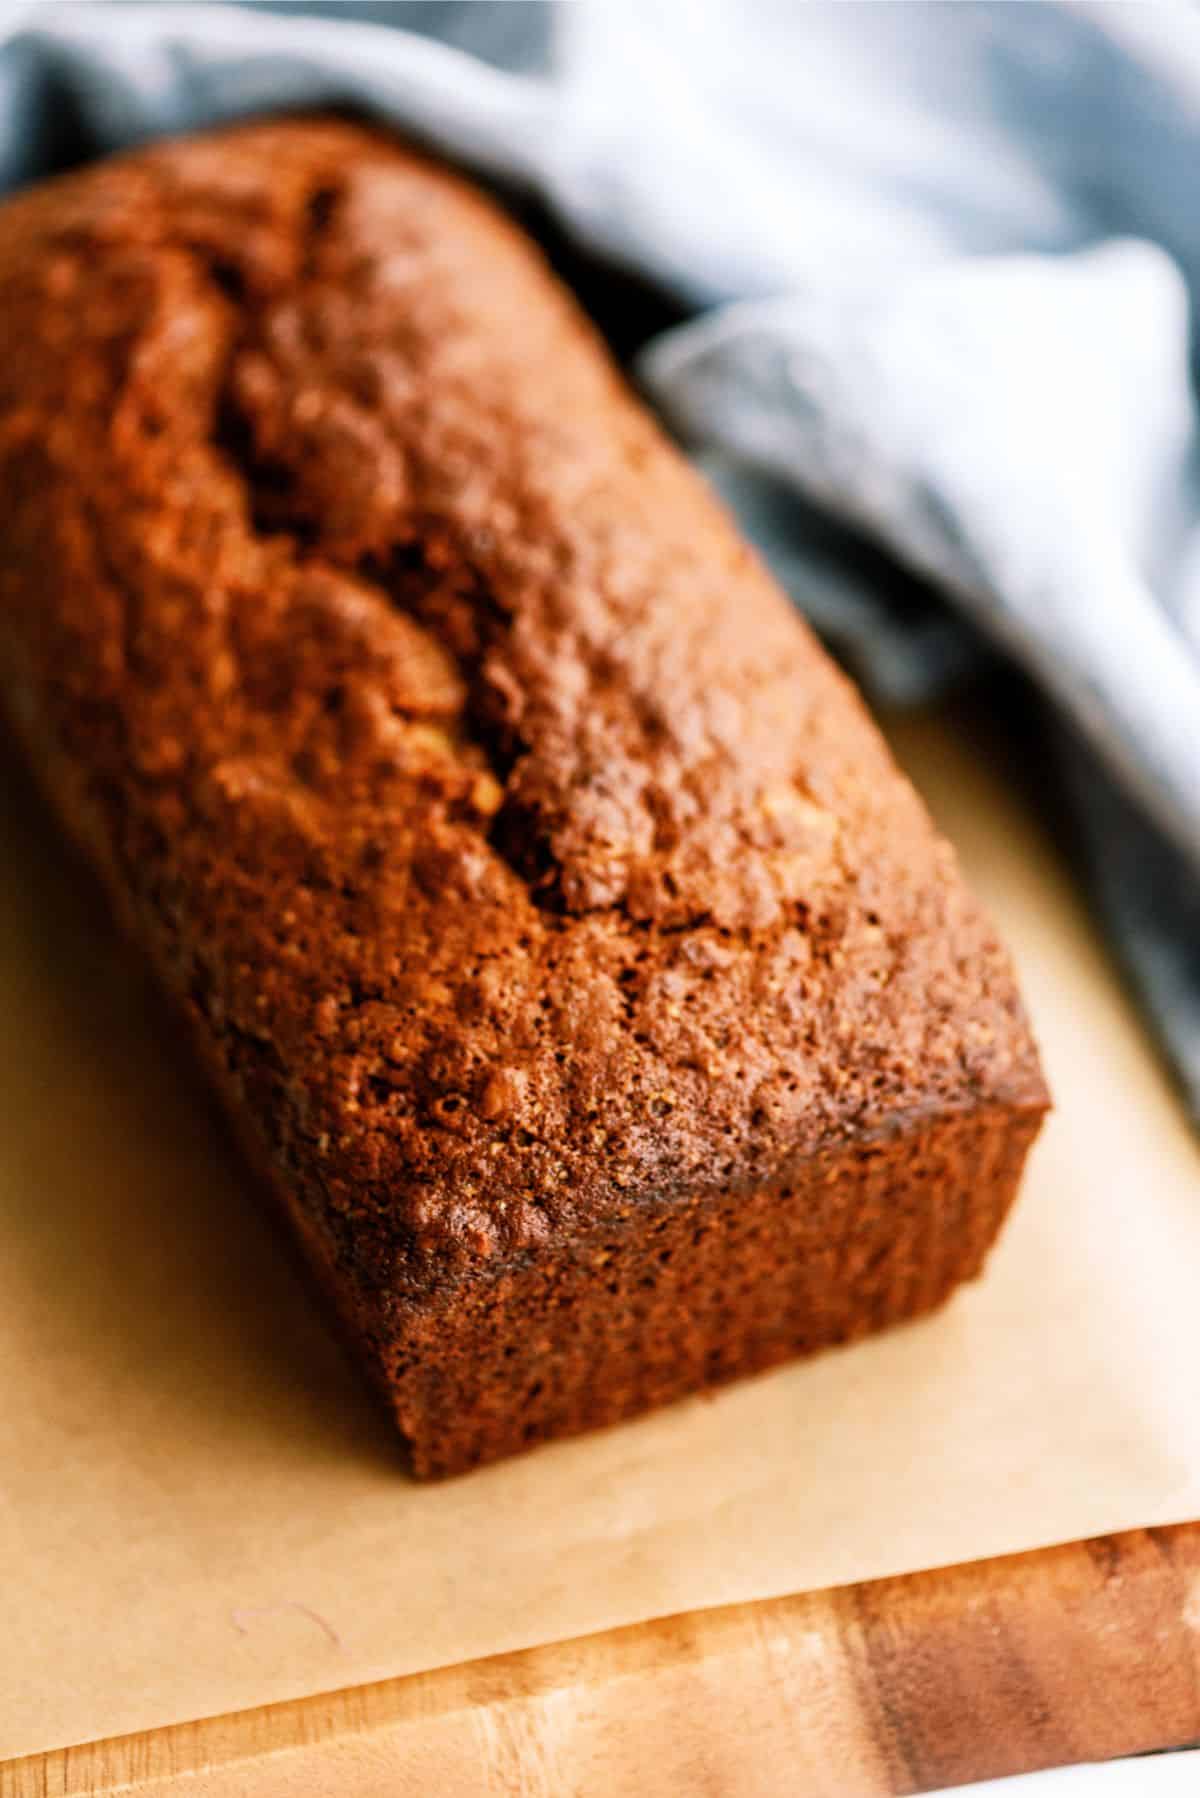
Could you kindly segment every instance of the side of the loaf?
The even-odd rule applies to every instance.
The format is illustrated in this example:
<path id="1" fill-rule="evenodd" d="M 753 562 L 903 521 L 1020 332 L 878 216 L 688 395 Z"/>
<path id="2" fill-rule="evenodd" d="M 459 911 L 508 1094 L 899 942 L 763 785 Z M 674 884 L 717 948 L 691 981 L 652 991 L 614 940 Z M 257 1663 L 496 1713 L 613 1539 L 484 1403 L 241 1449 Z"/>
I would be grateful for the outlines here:
<path id="1" fill-rule="evenodd" d="M 1007 958 L 864 712 L 712 499 L 624 388 L 587 323 L 519 232 L 460 181 L 377 136 L 323 122 L 267 125 L 143 151 L 21 196 L 0 210 L 0 332 L 23 351 L 0 366 L 0 677 L 9 714 L 60 811 L 101 871 L 392 1404 L 423 1471 L 447 1471 L 925 1309 L 977 1268 L 1009 1201 L 1046 1097 Z"/>

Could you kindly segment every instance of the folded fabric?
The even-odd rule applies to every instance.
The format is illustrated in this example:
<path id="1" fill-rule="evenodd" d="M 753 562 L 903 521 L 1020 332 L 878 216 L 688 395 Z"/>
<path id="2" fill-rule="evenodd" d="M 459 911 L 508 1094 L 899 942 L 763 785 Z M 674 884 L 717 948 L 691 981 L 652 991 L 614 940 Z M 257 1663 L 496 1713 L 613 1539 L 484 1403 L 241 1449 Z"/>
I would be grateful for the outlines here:
<path id="1" fill-rule="evenodd" d="M 1200 15 L 1178 6 L 793 4 L 791 0 L 584 0 L 560 4 L 433 5 L 0 7 L 0 184 L 13 185 L 80 154 L 255 112 L 331 102 L 359 106 L 548 204 L 581 246 L 670 290 L 689 318 L 645 347 L 636 369 L 649 394 L 730 498 L 798 601 L 877 693 L 906 701 L 936 692 L 991 646 L 1018 660 L 1040 688 L 1091 889 L 1200 1122 L 1200 497 L 1189 336 L 1200 285 L 1200 216 L 1191 178 L 1200 156 Z"/>

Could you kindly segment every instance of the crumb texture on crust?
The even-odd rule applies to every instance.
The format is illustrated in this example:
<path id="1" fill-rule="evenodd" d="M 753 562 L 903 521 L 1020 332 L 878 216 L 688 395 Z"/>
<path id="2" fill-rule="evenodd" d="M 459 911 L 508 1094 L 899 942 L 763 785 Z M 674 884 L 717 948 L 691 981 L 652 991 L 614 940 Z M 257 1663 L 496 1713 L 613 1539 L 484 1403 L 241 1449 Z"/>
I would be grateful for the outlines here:
<path id="1" fill-rule="evenodd" d="M 17 197 L 0 211 L 0 503 L 0 633 L 9 681 L 80 777 L 82 801 L 157 963 L 288 1182 L 366 1285 L 404 1292 L 672 1196 L 765 1188 L 809 1155 L 950 1110 L 1042 1107 L 1045 1096 L 1007 959 L 861 707 L 703 486 L 626 389 L 574 303 L 514 226 L 457 178 L 375 134 L 339 123 L 267 124 L 140 151 Z"/>

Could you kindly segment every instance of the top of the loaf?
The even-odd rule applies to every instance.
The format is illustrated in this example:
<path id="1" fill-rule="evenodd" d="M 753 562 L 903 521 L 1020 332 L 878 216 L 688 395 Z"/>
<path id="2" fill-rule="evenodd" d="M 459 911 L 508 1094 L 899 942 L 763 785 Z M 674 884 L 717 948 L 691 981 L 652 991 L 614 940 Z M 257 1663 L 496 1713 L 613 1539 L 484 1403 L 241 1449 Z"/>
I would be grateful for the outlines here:
<path id="1" fill-rule="evenodd" d="M 0 213 L 0 479 L 4 525 L 3 610 L 53 734 L 92 774 L 89 793 L 167 981 L 195 1010 L 285 1169 L 372 1279 L 424 1281 L 677 1193 L 779 1182 L 813 1149 L 951 1109 L 1042 1105 L 1044 1093 L 1007 959 L 863 709 L 707 491 L 624 386 L 589 326 L 520 231 L 469 186 L 385 138 L 335 121 L 264 124 L 140 151 L 21 195 Z"/>

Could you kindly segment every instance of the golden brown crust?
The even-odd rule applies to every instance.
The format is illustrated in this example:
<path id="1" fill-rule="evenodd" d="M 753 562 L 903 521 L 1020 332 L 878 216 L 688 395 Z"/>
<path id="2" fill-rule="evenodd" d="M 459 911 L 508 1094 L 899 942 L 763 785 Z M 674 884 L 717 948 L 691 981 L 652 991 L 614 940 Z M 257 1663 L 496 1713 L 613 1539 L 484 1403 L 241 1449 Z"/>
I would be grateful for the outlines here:
<path id="1" fill-rule="evenodd" d="M 207 1058 L 346 1293 L 343 1308 L 377 1334 L 409 1306 L 668 1206 L 796 1187 L 813 1159 L 963 1114 L 1011 1115 L 1021 1137 L 1046 1098 L 1007 959 L 863 710 L 698 480 L 627 392 L 577 309 L 514 226 L 457 179 L 379 136 L 338 123 L 267 124 L 142 151 L 19 197 L 0 213 L 0 328 L 13 353 L 0 366 L 0 621 L 9 687 L 67 775 L 56 782 L 177 1001 L 189 1007 Z"/>

